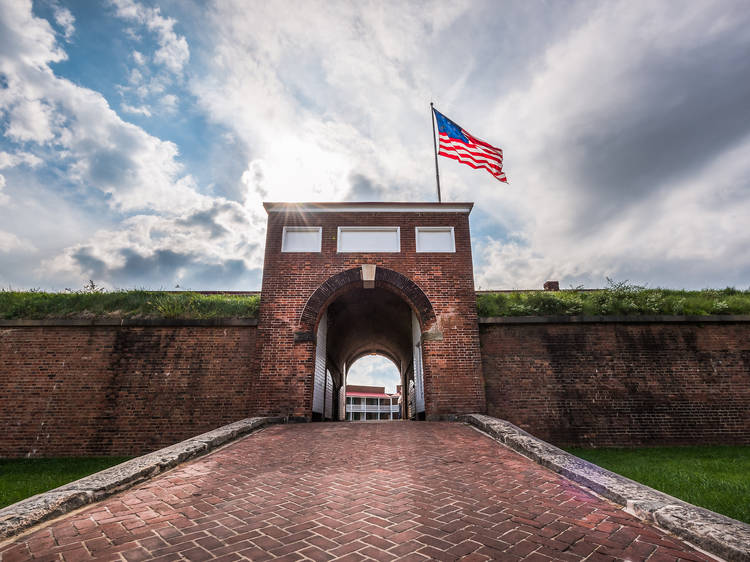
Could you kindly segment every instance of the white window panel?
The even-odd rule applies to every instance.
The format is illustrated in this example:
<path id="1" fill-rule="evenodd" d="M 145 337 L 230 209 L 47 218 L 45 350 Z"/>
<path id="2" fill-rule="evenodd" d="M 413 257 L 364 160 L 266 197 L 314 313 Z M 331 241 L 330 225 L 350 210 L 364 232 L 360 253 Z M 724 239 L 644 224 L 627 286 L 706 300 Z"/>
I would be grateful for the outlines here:
<path id="1" fill-rule="evenodd" d="M 400 227 L 348 227 L 338 227 L 338 252 L 400 252 Z"/>
<path id="2" fill-rule="evenodd" d="M 415 227 L 416 247 L 416 252 L 441 252 L 454 253 L 455 249 L 454 228 L 450 226 L 446 227 Z"/>
<path id="3" fill-rule="evenodd" d="M 321 252 L 322 227 L 302 227 L 286 226 L 283 228 L 282 247 L 282 252 Z"/>

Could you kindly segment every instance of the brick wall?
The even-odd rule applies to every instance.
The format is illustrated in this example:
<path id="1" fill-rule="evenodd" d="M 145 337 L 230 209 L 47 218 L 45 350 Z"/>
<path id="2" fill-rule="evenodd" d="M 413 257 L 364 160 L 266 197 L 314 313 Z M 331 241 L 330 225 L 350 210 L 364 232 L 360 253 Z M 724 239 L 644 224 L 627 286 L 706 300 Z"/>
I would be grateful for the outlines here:
<path id="1" fill-rule="evenodd" d="M 252 326 L 117 327 L 113 326 L 82 327 L 78 326 L 0 327 L 0 453 L 0 457 L 90 455 L 135 455 L 145 453 L 248 416 L 249 412 L 251 379 L 257 368 L 255 360 L 256 328 Z"/>
<path id="2" fill-rule="evenodd" d="M 488 413 L 510 421 L 540 437 L 558 444 L 615 445 L 713 443 L 750 443 L 750 322 L 572 323 L 484 323 L 479 324 Z M 153 450 L 256 413 L 257 366 L 255 326 L 5 326 L 0 331 L 0 457 L 82 455 L 134 455 Z M 471 391 L 454 390 L 459 405 L 472 401 Z M 440 392 L 442 380 L 432 386 Z"/>
<path id="3" fill-rule="evenodd" d="M 290 207 L 286 212 L 269 212 L 259 319 L 259 336 L 262 348 L 260 374 L 254 391 L 257 412 L 264 414 L 309 418 L 311 413 L 312 383 L 315 343 L 310 337 L 305 341 L 295 341 L 295 331 L 315 328 L 301 322 L 302 313 L 311 295 L 332 276 L 365 264 L 373 264 L 397 272 L 415 283 L 427 297 L 435 313 L 434 326 L 422 326 L 423 330 L 433 328 L 440 332 L 442 339 L 427 341 L 423 345 L 426 408 L 428 417 L 484 410 L 484 384 L 482 380 L 468 212 L 296 212 Z M 337 253 L 337 230 L 338 226 L 400 226 L 402 251 L 396 253 Z M 454 226 L 456 253 L 415 253 L 415 226 Z M 322 251 L 318 253 L 281 253 L 283 226 L 322 226 Z M 412 309 L 420 306 L 412 301 Z"/>
<path id="4" fill-rule="evenodd" d="M 480 325 L 483 371 L 485 377 L 488 414 L 508 420 L 537 436 L 557 444 L 604 446 L 622 446 L 667 444 L 750 443 L 750 322 L 695 323 L 621 323 L 554 324 L 484 323 Z"/>

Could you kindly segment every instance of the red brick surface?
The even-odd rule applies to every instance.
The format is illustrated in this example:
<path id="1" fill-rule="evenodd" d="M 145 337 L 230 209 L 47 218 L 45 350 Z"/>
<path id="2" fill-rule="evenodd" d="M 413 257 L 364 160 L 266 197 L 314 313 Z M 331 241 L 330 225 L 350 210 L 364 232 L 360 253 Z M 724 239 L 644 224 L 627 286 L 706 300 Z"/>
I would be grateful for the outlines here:
<path id="1" fill-rule="evenodd" d="M 0 439 L 0 457 L 33 456 L 136 455 L 157 449 L 248 416 L 251 379 L 257 369 L 255 358 L 256 327 L 95 327 L 46 327 L 0 328 L 0 425 L 3 429 Z"/>
<path id="2" fill-rule="evenodd" d="M 702 323 L 606 323 L 517 325 L 481 324 L 482 359 L 489 415 L 510 421 L 538 437 L 554 443 L 611 446 L 718 443 L 750 444 L 750 323 Z"/>
<path id="3" fill-rule="evenodd" d="M 373 264 L 399 273 L 417 285 L 430 301 L 436 318 L 432 321 L 444 336 L 441 341 L 428 341 L 423 345 L 426 410 L 428 416 L 484 411 L 484 385 L 482 379 L 468 214 L 439 212 L 377 213 L 289 213 L 269 212 L 259 320 L 260 374 L 254 392 L 256 413 L 260 415 L 288 415 L 307 418 L 311 416 L 312 386 L 315 341 L 294 341 L 294 331 L 314 329 L 302 322 L 302 313 L 311 295 L 332 276 L 365 264 Z M 396 253 L 338 253 L 336 236 L 338 226 L 400 226 L 402 251 Z M 415 226 L 454 226 L 456 253 L 415 253 Z M 322 251 L 318 253 L 281 253 L 283 226 L 322 226 Z M 412 308 L 419 311 L 419 303 L 411 302 Z M 394 286 L 385 284 L 384 288 L 399 291 Z M 434 326 L 421 326 L 425 330 Z"/>
<path id="4" fill-rule="evenodd" d="M 600 560 L 700 561 L 710 559 L 607 502 L 505 448 L 467 426 L 448 423 L 389 422 L 354 424 L 338 423 L 273 426 L 110 499 L 60 519 L 13 542 L 0 545 L 0 558 L 5 562 L 24 560 L 304 560 Z"/>

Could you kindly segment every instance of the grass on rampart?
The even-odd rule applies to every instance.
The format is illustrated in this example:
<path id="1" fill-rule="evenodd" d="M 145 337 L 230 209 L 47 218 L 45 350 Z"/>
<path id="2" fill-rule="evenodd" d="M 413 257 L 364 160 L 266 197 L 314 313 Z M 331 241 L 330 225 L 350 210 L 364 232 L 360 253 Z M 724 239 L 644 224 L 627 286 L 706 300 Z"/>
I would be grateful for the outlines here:
<path id="1" fill-rule="evenodd" d="M 651 289 L 610 281 L 610 287 L 601 290 L 523 291 L 477 294 L 477 309 L 480 317 L 514 316 L 587 315 L 607 316 L 658 315 L 727 315 L 750 314 L 750 290 L 739 290 L 732 288 L 695 291 L 660 289 Z M 37 291 L 20 292 L 0 290 L 0 319 L 89 318 L 101 317 L 184 318 L 206 319 L 217 318 L 257 318 L 260 295 L 214 294 L 136 290 L 103 291 L 92 283 L 84 290 L 52 293 Z"/>
<path id="2" fill-rule="evenodd" d="M 221 318 L 257 318 L 260 297 L 256 295 L 204 294 L 189 292 L 175 293 L 139 290 L 106 292 L 97 290 L 85 291 L 50 293 L 34 291 L 26 292 L 0 291 L 0 319 L 80 318 L 103 317 L 182 318 L 200 319 Z"/>
<path id="3" fill-rule="evenodd" d="M 750 524 L 750 446 L 685 446 L 625 449 L 593 449 L 569 448 L 568 451 L 595 464 L 683 500 Z"/>
<path id="4" fill-rule="evenodd" d="M 74 458 L 26 459 L 0 459 L 0 508 L 37 494 L 44 492 L 125 461 L 130 457 L 78 457 Z"/>
<path id="5" fill-rule="evenodd" d="M 503 293 L 482 293 L 477 295 L 477 308 L 479 317 L 573 315 L 621 316 L 638 315 L 679 315 L 750 314 L 750 290 L 745 291 L 729 288 L 719 290 L 709 289 L 698 291 L 659 289 L 649 289 L 624 283 L 611 282 L 607 289 L 591 291 L 578 290 L 509 292 Z"/>

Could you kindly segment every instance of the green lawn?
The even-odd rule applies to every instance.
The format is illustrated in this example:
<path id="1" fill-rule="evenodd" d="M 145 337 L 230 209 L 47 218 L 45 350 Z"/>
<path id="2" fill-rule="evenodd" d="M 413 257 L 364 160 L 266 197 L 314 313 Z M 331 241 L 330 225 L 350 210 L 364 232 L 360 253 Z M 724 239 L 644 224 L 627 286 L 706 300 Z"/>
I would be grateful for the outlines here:
<path id="1" fill-rule="evenodd" d="M 627 449 L 593 449 L 571 448 L 566 449 L 571 453 L 607 469 L 642 483 L 693 504 L 701 506 L 750 524 L 750 446 L 686 446 Z"/>
<path id="2" fill-rule="evenodd" d="M 34 495 L 57 487 L 127 460 L 129 457 L 78 457 L 74 458 L 26 459 L 0 459 L 0 508 Z"/>

